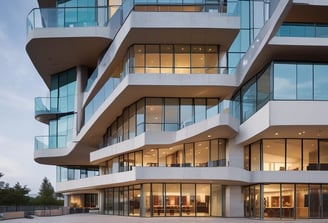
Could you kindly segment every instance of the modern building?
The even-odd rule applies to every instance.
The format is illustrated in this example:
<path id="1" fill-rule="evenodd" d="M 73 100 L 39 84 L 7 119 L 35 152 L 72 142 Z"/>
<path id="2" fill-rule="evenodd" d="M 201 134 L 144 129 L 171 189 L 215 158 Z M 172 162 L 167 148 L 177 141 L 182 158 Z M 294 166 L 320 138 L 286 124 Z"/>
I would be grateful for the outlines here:
<path id="1" fill-rule="evenodd" d="M 328 4 L 325 0 L 39 0 L 39 8 L 33 9 L 27 17 L 27 36 L 26 51 L 42 79 L 49 89 L 49 96 L 35 99 L 35 118 L 49 127 L 48 136 L 36 136 L 34 158 L 37 163 L 57 166 L 57 191 L 65 194 L 65 205 L 75 209 L 99 210 L 102 214 L 147 217 L 168 216 L 216 216 L 273 219 L 328 218 Z"/>

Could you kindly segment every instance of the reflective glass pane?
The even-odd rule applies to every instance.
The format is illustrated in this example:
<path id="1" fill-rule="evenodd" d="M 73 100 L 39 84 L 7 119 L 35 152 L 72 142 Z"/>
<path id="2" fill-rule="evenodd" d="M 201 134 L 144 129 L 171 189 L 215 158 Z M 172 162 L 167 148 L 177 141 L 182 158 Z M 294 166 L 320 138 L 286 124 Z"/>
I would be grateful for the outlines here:
<path id="1" fill-rule="evenodd" d="M 160 131 L 162 130 L 162 126 L 163 120 L 162 122 L 163 114 L 163 102 L 162 98 L 147 98 L 146 101 L 146 131 Z"/>
<path id="2" fill-rule="evenodd" d="M 328 100 L 328 77 L 327 79 L 328 71 L 328 66 L 326 65 L 316 65 L 318 64 L 314 65 L 314 99 L 317 100 Z"/>
<path id="3" fill-rule="evenodd" d="M 242 88 L 242 120 L 245 121 L 252 115 L 256 112 L 256 82 L 253 82 L 256 80 L 253 80 L 249 82 L 244 86 Z"/>
<path id="4" fill-rule="evenodd" d="M 193 100 L 191 99 L 181 99 L 180 110 L 180 128 L 183 128 L 190 125 L 194 123 L 194 115 L 193 104 Z"/>
<path id="5" fill-rule="evenodd" d="M 206 119 L 206 100 L 204 99 L 195 99 L 195 121 L 196 123 Z"/>
<path id="6" fill-rule="evenodd" d="M 297 67 L 297 99 L 300 100 L 309 100 L 313 99 L 313 65 L 309 64 L 298 64 Z"/>
<path id="7" fill-rule="evenodd" d="M 257 83 L 257 109 L 259 109 L 263 106 L 269 101 L 270 97 L 270 89 L 271 85 L 270 80 L 270 76 L 271 66 L 266 69 L 266 71 L 258 78 Z"/>
<path id="8" fill-rule="evenodd" d="M 167 131 L 175 131 L 179 129 L 179 99 L 171 98 L 166 98 L 165 101 L 165 112 L 164 110 L 165 118 L 165 126 L 164 130 Z"/>
<path id="9" fill-rule="evenodd" d="M 274 99 L 284 99 L 295 100 L 296 98 L 296 65 L 294 64 L 280 64 L 276 63 L 278 64 L 274 64 Z"/>

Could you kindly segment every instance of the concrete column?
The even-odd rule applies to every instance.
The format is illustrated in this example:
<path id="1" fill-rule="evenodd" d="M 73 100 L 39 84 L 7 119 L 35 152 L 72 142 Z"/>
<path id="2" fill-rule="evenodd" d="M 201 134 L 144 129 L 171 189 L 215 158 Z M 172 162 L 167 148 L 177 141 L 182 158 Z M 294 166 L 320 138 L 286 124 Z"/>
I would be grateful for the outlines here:
<path id="1" fill-rule="evenodd" d="M 69 195 L 64 195 L 64 207 L 69 207 Z"/>
<path id="2" fill-rule="evenodd" d="M 225 191 L 225 217 L 243 217 L 244 215 L 244 203 L 243 199 L 242 186 L 226 186 Z"/>
<path id="3" fill-rule="evenodd" d="M 86 85 L 87 80 L 88 76 L 88 69 L 85 67 L 77 67 L 76 82 L 76 91 L 75 104 L 76 120 L 76 125 L 75 125 L 77 130 L 76 133 L 78 133 L 82 127 L 83 125 L 84 117 L 84 113 L 82 108 L 83 104 L 84 96 L 84 88 Z"/>
<path id="4" fill-rule="evenodd" d="M 244 168 L 244 147 L 235 143 L 235 139 L 230 139 L 227 143 L 226 149 L 227 147 L 226 154 L 228 164 L 226 164 L 232 167 Z"/>
<path id="5" fill-rule="evenodd" d="M 103 190 L 100 190 L 98 193 L 98 199 L 99 213 L 103 214 L 104 212 L 104 205 L 105 207 L 104 202 L 105 198 L 105 194 Z"/>

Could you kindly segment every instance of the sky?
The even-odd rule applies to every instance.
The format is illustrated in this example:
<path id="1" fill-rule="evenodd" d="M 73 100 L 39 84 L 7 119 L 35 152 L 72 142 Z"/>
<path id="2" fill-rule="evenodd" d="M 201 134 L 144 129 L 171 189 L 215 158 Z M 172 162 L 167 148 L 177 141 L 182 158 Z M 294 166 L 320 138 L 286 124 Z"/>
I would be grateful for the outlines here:
<path id="1" fill-rule="evenodd" d="M 49 91 L 30 60 L 25 50 L 26 40 L 26 17 L 31 10 L 38 7 L 37 0 L 0 0 L 0 100 L 0 172 L 4 174 L 0 181 L 4 181 L 12 186 L 18 182 L 22 185 L 25 185 L 31 189 L 31 194 L 37 194 L 44 177 L 48 178 L 55 188 L 56 168 L 53 166 L 42 165 L 35 162 L 33 157 L 34 147 L 34 137 L 40 135 L 48 135 L 47 125 L 40 123 L 34 119 L 34 97 L 46 97 Z"/>

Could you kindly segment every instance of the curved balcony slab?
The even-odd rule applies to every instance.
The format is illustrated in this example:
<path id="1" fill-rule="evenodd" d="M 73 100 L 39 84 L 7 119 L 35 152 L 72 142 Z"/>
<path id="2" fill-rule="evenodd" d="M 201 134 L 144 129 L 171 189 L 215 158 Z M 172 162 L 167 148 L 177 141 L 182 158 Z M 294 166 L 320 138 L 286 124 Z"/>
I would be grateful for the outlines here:
<path id="1" fill-rule="evenodd" d="M 113 21 L 109 21 L 110 38 L 114 40 L 98 66 L 98 77 L 85 98 L 85 102 L 89 101 L 105 82 L 109 77 L 121 63 L 125 54 L 130 46 L 137 43 L 152 44 L 174 44 L 179 43 L 194 44 L 211 44 L 220 45 L 220 52 L 228 48 L 240 30 L 239 17 L 229 16 L 223 16 L 218 13 L 200 12 L 140 12 L 132 11 L 127 18 L 117 33 L 113 27 Z"/>
<path id="2" fill-rule="evenodd" d="M 245 144 L 253 142 L 263 138 L 287 138 L 328 138 L 328 121 L 326 117 L 328 109 L 328 101 L 270 101 L 262 108 L 240 126 L 238 135 L 236 138 L 236 144 Z"/>
<path id="3" fill-rule="evenodd" d="M 79 64 L 91 67 L 95 67 L 100 53 L 107 48 L 111 41 L 109 38 L 109 27 L 67 27 L 65 28 L 40 28 L 31 30 L 27 38 L 26 50 L 31 60 L 47 86 L 50 86 L 50 75 L 66 70 Z"/>
<path id="4" fill-rule="evenodd" d="M 99 150 L 95 151 L 90 154 L 90 160 L 92 164 L 98 164 L 107 160 L 110 158 L 119 154 L 126 153 L 140 149 L 144 148 L 150 148 L 155 146 L 166 145 L 171 145 L 181 143 L 187 143 L 194 142 L 211 139 L 220 138 L 231 138 L 235 136 L 238 131 L 239 125 L 239 121 L 235 119 L 228 114 L 223 113 L 198 123 L 191 125 L 180 130 L 175 132 L 146 132 L 132 139 L 124 141 L 120 143 L 109 146 Z"/>
<path id="5" fill-rule="evenodd" d="M 133 167 L 132 171 L 99 176 L 73 181 L 62 182 L 56 184 L 56 191 L 61 193 L 91 189 L 99 189 L 109 187 L 119 186 L 133 184 L 155 182 L 177 182 L 177 180 L 182 183 L 198 182 L 209 183 L 217 182 L 226 185 L 240 185 L 247 184 L 251 177 L 251 172 L 239 168 L 229 167 L 211 167 L 207 168 L 201 167 L 187 167 L 183 168 L 167 167 Z"/>
<path id="6" fill-rule="evenodd" d="M 328 56 L 328 38 L 302 37 L 276 37 L 278 36 L 272 38 L 268 44 L 267 49 L 275 60 L 282 60 L 303 61 L 325 61 Z"/>
<path id="7" fill-rule="evenodd" d="M 79 145 L 79 149 L 78 150 L 74 149 L 76 146 L 76 142 L 72 142 L 67 145 L 68 146 L 63 148 L 45 149 L 35 150 L 34 153 L 34 160 L 40 164 L 55 165 L 63 166 L 68 165 L 90 165 L 90 152 L 91 152 L 97 149 L 96 148 L 84 145 Z"/>
<path id="8" fill-rule="evenodd" d="M 61 193 L 88 190 L 100 189 L 125 185 L 137 184 L 139 183 L 168 182 L 194 183 L 195 181 L 203 183 L 211 183 L 215 182 L 226 185 L 246 185 L 260 183 L 309 183 L 313 184 L 318 183 L 328 183 L 327 175 L 328 171 L 257 171 L 251 172 L 240 168 L 230 167 L 178 167 L 133 167 L 131 171 L 99 176 L 78 180 L 62 182 L 56 184 L 56 191 Z"/>
<path id="9" fill-rule="evenodd" d="M 223 98 L 234 90 L 236 86 L 235 82 L 236 82 L 235 76 L 227 75 L 181 75 L 143 74 L 130 74 L 123 79 L 122 81 L 96 111 L 83 127 L 78 135 L 79 141 L 83 142 L 87 144 L 97 146 L 101 140 L 103 133 L 108 126 L 113 122 L 115 118 L 119 116 L 125 107 L 144 97 L 221 97 Z"/>

